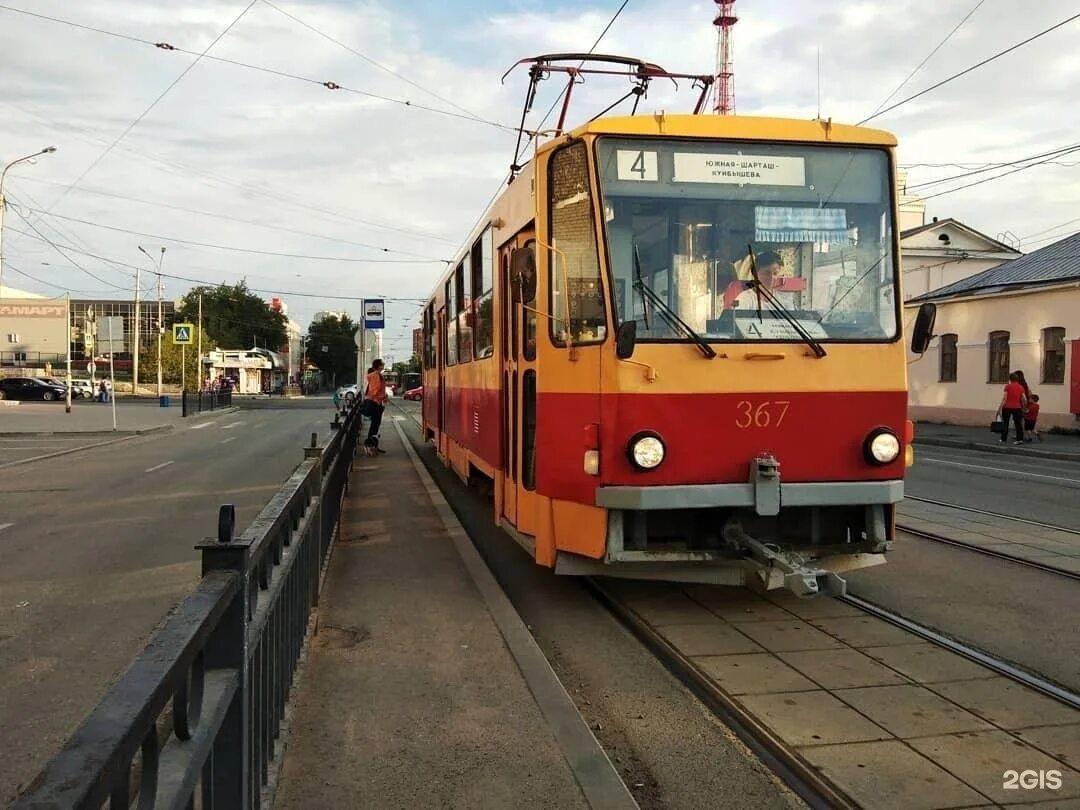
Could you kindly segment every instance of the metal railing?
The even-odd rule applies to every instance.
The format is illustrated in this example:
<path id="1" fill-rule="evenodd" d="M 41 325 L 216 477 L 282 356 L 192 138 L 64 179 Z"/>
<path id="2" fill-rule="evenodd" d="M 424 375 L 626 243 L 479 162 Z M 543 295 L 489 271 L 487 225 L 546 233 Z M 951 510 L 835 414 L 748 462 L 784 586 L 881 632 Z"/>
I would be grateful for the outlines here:
<path id="1" fill-rule="evenodd" d="M 328 443 L 318 448 L 315 434 L 301 464 L 244 533 L 234 537 L 235 510 L 229 505 L 220 507 L 217 537 L 197 545 L 202 554 L 202 577 L 192 593 L 180 603 L 129 668 L 13 806 L 20 809 L 70 808 L 99 810 L 107 800 L 111 810 L 129 809 L 135 799 L 139 810 L 191 808 L 241 810 L 259 807 L 268 781 L 286 704 L 320 591 L 323 571 L 335 536 L 360 428 L 360 412 L 354 407 L 335 415 Z"/>
<path id="2" fill-rule="evenodd" d="M 182 409 L 182 417 L 189 416 L 232 406 L 232 389 L 216 391 L 182 391 L 181 397 Z"/>

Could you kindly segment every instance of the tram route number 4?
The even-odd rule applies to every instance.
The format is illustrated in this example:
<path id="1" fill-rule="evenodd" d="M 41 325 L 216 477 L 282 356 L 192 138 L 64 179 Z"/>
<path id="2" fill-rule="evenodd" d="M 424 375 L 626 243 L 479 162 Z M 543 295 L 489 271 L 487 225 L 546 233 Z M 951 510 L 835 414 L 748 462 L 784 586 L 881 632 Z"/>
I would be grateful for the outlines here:
<path id="1" fill-rule="evenodd" d="M 1026 789 L 1024 790 L 1043 789 L 1056 790 L 1062 788 L 1062 772 L 1058 770 L 1025 770 L 1021 771 L 1007 770 L 1003 774 L 1003 789 L 1008 790 Z"/>

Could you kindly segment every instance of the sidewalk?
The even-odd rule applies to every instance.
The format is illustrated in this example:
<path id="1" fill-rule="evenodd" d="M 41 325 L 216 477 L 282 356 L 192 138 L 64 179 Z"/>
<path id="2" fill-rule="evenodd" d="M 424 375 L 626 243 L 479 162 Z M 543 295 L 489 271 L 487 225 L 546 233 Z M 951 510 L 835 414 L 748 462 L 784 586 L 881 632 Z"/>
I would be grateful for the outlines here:
<path id="1" fill-rule="evenodd" d="M 296 689 L 291 725 L 274 802 L 277 808 L 444 807 L 465 808 L 543 807 L 548 808 L 637 807 L 524 626 L 390 417 L 383 427 L 385 455 L 374 459 L 358 455 L 319 609 L 318 628 Z"/>
<path id="2" fill-rule="evenodd" d="M 1022 446 L 1015 446 L 1010 444 L 1002 444 L 998 435 L 990 432 L 989 423 L 985 426 L 963 426 L 920 422 L 915 425 L 915 445 L 936 446 L 964 449 L 973 449 L 996 453 L 1006 453 L 1037 458 L 1080 461 L 1080 436 L 1075 435 L 1042 433 L 1044 442 L 1033 441 Z"/>

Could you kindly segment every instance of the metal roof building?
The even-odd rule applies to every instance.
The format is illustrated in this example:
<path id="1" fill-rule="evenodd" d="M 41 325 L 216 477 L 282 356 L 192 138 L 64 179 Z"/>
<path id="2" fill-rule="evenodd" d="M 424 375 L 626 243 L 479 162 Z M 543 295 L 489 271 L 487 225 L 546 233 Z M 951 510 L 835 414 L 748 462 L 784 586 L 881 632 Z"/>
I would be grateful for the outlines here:
<path id="1" fill-rule="evenodd" d="M 987 270 L 912 299 L 908 303 L 917 303 L 962 297 L 985 295 L 1080 281 L 1080 231 L 1045 247 Z"/>

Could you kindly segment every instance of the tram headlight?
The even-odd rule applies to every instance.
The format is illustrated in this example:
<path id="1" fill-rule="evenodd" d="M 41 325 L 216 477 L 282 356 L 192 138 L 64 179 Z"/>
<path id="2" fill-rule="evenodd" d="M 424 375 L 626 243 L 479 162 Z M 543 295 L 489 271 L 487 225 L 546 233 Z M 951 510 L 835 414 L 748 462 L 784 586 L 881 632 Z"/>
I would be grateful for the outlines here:
<path id="1" fill-rule="evenodd" d="M 879 465 L 889 464 L 899 457 L 901 449 L 901 442 L 894 432 L 886 428 L 877 428 L 868 435 L 863 446 L 864 455 L 868 463 Z"/>
<path id="2" fill-rule="evenodd" d="M 657 434 L 650 432 L 641 432 L 632 437 L 628 445 L 628 455 L 632 464 L 640 470 L 649 470 L 654 469 L 662 463 L 665 457 L 666 449 L 662 440 Z"/>

